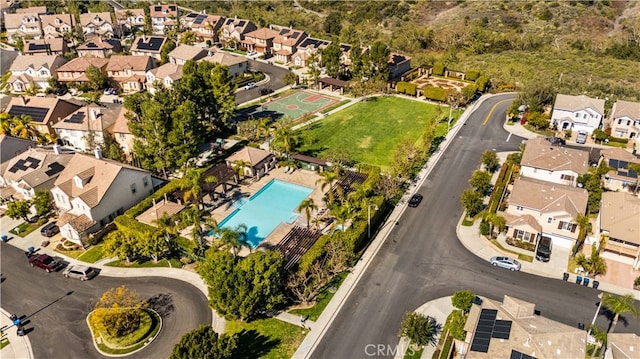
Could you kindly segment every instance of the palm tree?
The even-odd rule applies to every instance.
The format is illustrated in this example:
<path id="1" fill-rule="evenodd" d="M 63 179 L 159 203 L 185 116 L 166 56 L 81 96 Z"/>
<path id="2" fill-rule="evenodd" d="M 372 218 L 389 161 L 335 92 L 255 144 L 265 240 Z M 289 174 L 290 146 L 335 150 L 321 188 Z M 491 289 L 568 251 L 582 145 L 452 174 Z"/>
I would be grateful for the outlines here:
<path id="1" fill-rule="evenodd" d="M 288 156 L 294 149 L 297 142 L 297 138 L 291 129 L 288 127 L 283 126 L 277 130 L 276 129 L 274 142 L 278 145 L 278 149 L 285 153 Z"/>
<path id="2" fill-rule="evenodd" d="M 315 203 L 312 198 L 307 198 L 301 202 L 297 209 L 299 212 L 304 211 L 307 219 L 307 228 L 310 228 L 311 212 L 318 209 L 318 207 Z"/>
<path id="3" fill-rule="evenodd" d="M 187 172 L 185 177 L 186 181 L 183 185 L 183 189 L 188 189 L 184 194 L 183 199 L 185 202 L 192 198 L 198 203 L 198 208 L 202 202 L 202 196 L 201 195 L 204 184 L 209 183 L 213 183 L 218 180 L 213 176 L 203 176 L 203 172 L 198 170 L 193 169 L 189 169 Z"/>
<path id="4" fill-rule="evenodd" d="M 640 163 L 630 163 L 629 162 L 628 169 L 633 171 L 637 173 L 635 174 L 639 174 L 636 177 L 636 182 L 634 190 L 634 194 L 637 194 L 638 192 L 640 181 Z"/>
<path id="5" fill-rule="evenodd" d="M 41 145 L 48 144 L 55 144 L 57 141 L 55 134 L 49 133 L 43 133 L 45 134 L 41 134 L 38 138 L 37 143 Z"/>
<path id="6" fill-rule="evenodd" d="M 11 118 L 9 114 L 7 113 L 1 113 L 0 116 L 0 134 L 6 135 L 11 134 L 11 126 L 12 128 Z"/>
<path id="7" fill-rule="evenodd" d="M 491 227 L 490 232 L 492 236 L 494 232 L 494 229 L 498 229 L 498 233 L 502 231 L 506 226 L 506 219 L 503 217 L 495 213 L 490 213 L 492 214 L 487 215 L 486 219 L 488 223 L 489 223 Z"/>
<path id="8" fill-rule="evenodd" d="M 590 357 L 591 359 L 595 357 L 596 354 L 605 343 L 606 345 L 607 339 L 607 332 L 601 330 L 595 325 L 590 325 L 589 328 L 588 328 L 591 334 L 596 340 L 596 344 L 595 344 Z"/>
<path id="9" fill-rule="evenodd" d="M 321 178 L 316 181 L 316 184 L 320 184 L 323 191 L 328 187 L 329 189 L 327 196 L 329 205 L 333 204 L 334 201 L 333 184 L 338 178 L 337 172 L 329 171 L 324 171 L 320 173 Z"/>
<path id="10" fill-rule="evenodd" d="M 156 231 L 155 235 L 163 236 L 170 250 L 171 248 L 171 239 L 175 237 L 178 233 L 178 229 L 176 223 L 173 218 L 163 212 L 162 216 L 152 222 L 156 225 Z"/>
<path id="11" fill-rule="evenodd" d="M 252 249 L 248 240 L 247 226 L 244 224 L 240 224 L 234 228 L 222 228 L 221 233 L 220 239 L 225 246 L 231 247 L 231 248 L 235 258 L 238 252 L 242 247 L 246 247 L 252 250 Z"/>
<path id="12" fill-rule="evenodd" d="M 22 138 L 27 139 L 33 140 L 37 140 L 40 134 L 34 124 L 33 124 L 31 116 L 22 114 L 22 115 L 14 117 L 11 121 L 12 125 L 11 131 L 11 135 Z"/>
<path id="13" fill-rule="evenodd" d="M 631 294 L 627 294 L 623 296 L 619 296 L 608 293 L 605 293 L 602 299 L 602 305 L 607 308 L 613 313 L 614 313 L 614 317 L 610 328 L 609 333 L 613 333 L 617 324 L 620 315 L 630 313 L 637 318 L 639 314 L 639 311 L 635 304 L 635 297 Z"/>
<path id="14" fill-rule="evenodd" d="M 244 176 L 244 172 L 246 167 L 251 165 L 249 163 L 243 160 L 238 160 L 233 163 L 233 170 L 237 175 L 236 182 L 239 182 Z"/>
<path id="15" fill-rule="evenodd" d="M 585 238 L 587 233 L 590 229 L 590 222 L 588 216 L 582 214 L 578 214 L 576 218 L 576 222 L 579 228 L 579 234 L 578 241 L 576 244 L 575 249 L 573 255 L 575 255 L 580 249 L 584 243 Z"/>

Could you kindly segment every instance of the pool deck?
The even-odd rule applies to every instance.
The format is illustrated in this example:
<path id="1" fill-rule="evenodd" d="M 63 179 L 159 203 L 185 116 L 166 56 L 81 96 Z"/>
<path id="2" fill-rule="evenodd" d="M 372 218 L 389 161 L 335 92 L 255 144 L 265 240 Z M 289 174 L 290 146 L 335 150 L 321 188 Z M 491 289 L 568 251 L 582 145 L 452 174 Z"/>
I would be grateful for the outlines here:
<path id="1" fill-rule="evenodd" d="M 247 185 L 234 186 L 227 191 L 227 196 L 235 197 L 240 196 L 248 198 L 257 192 L 273 179 L 276 179 L 314 189 L 307 198 L 312 198 L 319 209 L 325 207 L 325 203 L 322 199 L 324 194 L 321 188 L 320 184 L 316 184 L 317 179 L 322 178 L 317 172 L 301 169 L 297 169 L 292 173 L 285 173 L 285 168 L 275 168 L 258 180 L 254 181 Z M 306 226 L 306 217 L 303 212 L 293 224 L 283 223 L 279 224 L 269 236 L 263 240 L 258 249 L 262 247 L 267 248 L 276 246 L 295 224 Z M 212 210 L 211 217 L 220 223 L 236 209 L 232 205 L 233 201 L 230 201 Z M 249 254 L 249 250 L 245 248 L 238 254 L 242 256 Z"/>

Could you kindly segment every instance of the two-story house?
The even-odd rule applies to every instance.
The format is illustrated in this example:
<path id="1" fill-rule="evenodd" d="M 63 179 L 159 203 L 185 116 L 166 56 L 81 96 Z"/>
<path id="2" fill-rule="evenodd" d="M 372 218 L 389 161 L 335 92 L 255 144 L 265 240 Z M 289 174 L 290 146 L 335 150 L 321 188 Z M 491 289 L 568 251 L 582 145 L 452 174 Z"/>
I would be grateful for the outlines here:
<path id="1" fill-rule="evenodd" d="M 557 94 L 550 121 L 552 125 L 563 131 L 567 130 L 578 131 L 583 131 L 592 134 L 595 129 L 599 128 L 600 124 L 604 117 L 604 110 L 605 100 L 591 98 L 585 95 L 573 96 L 571 95 Z"/>
<path id="2" fill-rule="evenodd" d="M 393 52 L 389 56 L 388 64 L 389 74 L 389 78 L 392 79 L 398 78 L 405 73 L 411 69 L 411 58 L 408 56 Z"/>
<path id="3" fill-rule="evenodd" d="M 521 175 L 528 177 L 564 185 L 576 186 L 578 176 L 587 173 L 589 169 L 589 152 L 570 148 L 563 146 L 557 146 L 553 145 L 543 138 L 537 137 L 528 140 L 521 160 Z"/>
<path id="4" fill-rule="evenodd" d="M 121 111 L 118 115 L 114 124 L 109 130 L 114 136 L 116 141 L 120 146 L 125 154 L 126 154 L 128 159 L 131 160 L 133 151 L 135 138 L 128 127 L 128 121 L 127 114 L 128 112 L 125 108 L 125 111 Z"/>
<path id="5" fill-rule="evenodd" d="M 30 89 L 35 89 L 43 91 L 49 88 L 49 79 L 57 77 L 57 69 L 67 62 L 64 57 L 55 55 L 34 55 L 32 56 L 18 56 L 13 62 L 10 68 L 11 75 L 8 81 L 12 92 L 20 93 Z"/>
<path id="6" fill-rule="evenodd" d="M 224 52 L 210 52 L 205 56 L 198 61 L 206 61 L 222 65 L 228 67 L 230 75 L 234 78 L 243 74 L 249 70 L 249 64 L 248 60 L 244 57 L 231 54 Z"/>
<path id="7" fill-rule="evenodd" d="M 70 51 L 66 42 L 63 38 L 42 38 L 37 40 L 24 40 L 23 55 L 57 55 L 61 56 Z"/>
<path id="8" fill-rule="evenodd" d="M 632 265 L 635 270 L 640 269 L 640 199 L 628 193 L 622 192 L 603 192 L 602 194 L 600 210 L 597 221 L 600 235 L 606 238 L 604 251 L 608 254 L 607 258 Z M 600 245 L 599 241 L 594 245 Z"/>
<path id="9" fill-rule="evenodd" d="M 180 21 L 184 29 L 188 29 L 195 33 L 199 41 L 208 41 L 211 43 L 217 43 L 219 39 L 218 33 L 225 19 L 226 18 L 216 15 L 212 15 L 201 13 L 189 13 L 181 18 Z"/>
<path id="10" fill-rule="evenodd" d="M 57 78 L 59 82 L 66 83 L 71 83 L 75 82 L 79 83 L 84 82 L 88 82 L 89 80 L 86 75 L 86 70 L 91 66 L 96 67 L 102 71 L 105 71 L 109 60 L 104 58 L 96 57 L 88 57 L 84 56 L 82 57 L 78 57 L 59 67 L 57 73 Z"/>
<path id="11" fill-rule="evenodd" d="M 321 54 L 324 49 L 331 44 L 331 41 L 307 37 L 301 42 L 296 51 L 291 58 L 292 63 L 296 66 L 301 67 L 308 67 L 308 59 L 314 54 L 316 54 L 316 60 L 320 63 L 322 58 Z"/>
<path id="12" fill-rule="evenodd" d="M 39 14 L 36 12 L 17 12 L 13 14 L 4 14 L 4 24 L 8 41 L 15 44 L 18 38 L 28 38 L 39 39 L 42 35 L 42 29 Z M 18 9 L 22 11 L 27 9 Z"/>
<path id="13" fill-rule="evenodd" d="M 57 222 L 64 238 L 78 244 L 84 244 L 89 234 L 96 232 L 112 221 L 116 217 L 154 192 L 150 172 L 111 160 L 102 158 L 100 150 L 96 148 L 94 156 L 83 154 L 75 154 L 58 177 L 51 191 L 55 203 L 61 214 Z"/>
<path id="14" fill-rule="evenodd" d="M 297 52 L 297 47 L 307 38 L 307 34 L 303 31 L 283 27 L 278 30 L 278 35 L 273 40 L 273 53 L 277 62 L 280 62 L 285 64 L 291 62 L 291 56 Z"/>
<path id="15" fill-rule="evenodd" d="M 148 56 L 113 55 L 109 59 L 106 70 L 107 70 L 107 75 L 112 82 L 116 84 L 125 93 L 137 92 L 145 88 L 146 78 L 146 72 L 155 67 L 155 63 L 154 59 Z"/>
<path id="16" fill-rule="evenodd" d="M 193 46 L 189 45 L 182 44 L 178 46 L 168 54 L 170 64 L 184 65 L 189 60 L 197 61 L 201 59 L 207 55 L 208 51 L 200 47 Z"/>
<path id="17" fill-rule="evenodd" d="M 640 193 L 640 188 L 636 188 L 639 178 L 637 172 L 629 168 L 629 164 L 640 164 L 640 158 L 625 150 L 620 148 L 613 147 L 600 149 L 600 163 L 604 162 L 608 167 L 610 171 L 603 176 L 603 186 L 606 190 L 613 191 L 621 191 L 636 194 Z"/>
<path id="18" fill-rule="evenodd" d="M 88 152 L 104 144 L 105 133 L 115 122 L 117 118 L 124 109 L 123 105 L 109 103 L 101 105 L 91 104 L 80 108 L 70 115 L 66 117 L 52 126 L 56 132 L 57 138 L 61 141 L 63 145 L 82 152 Z"/>
<path id="19" fill-rule="evenodd" d="M 637 141 L 640 133 L 640 103 L 620 100 L 617 100 L 612 107 L 608 122 L 608 127 L 611 128 L 611 135 L 620 138 L 626 138 L 632 141 Z"/>
<path id="20" fill-rule="evenodd" d="M 0 137 L 0 187 L 2 187 L 6 185 L 2 176 L 7 168 L 10 160 L 31 148 L 36 147 L 36 142 L 31 140 L 14 137 L 1 134 Z M 0 188 L 0 198 L 7 199 L 12 193 L 7 194 Z"/>
<path id="21" fill-rule="evenodd" d="M 98 36 L 79 45 L 76 50 L 79 56 L 84 57 L 94 57 L 107 58 L 113 54 L 122 53 L 122 46 L 120 40 L 116 39 L 103 39 L 102 37 Z"/>
<path id="22" fill-rule="evenodd" d="M 508 208 L 503 212 L 499 212 L 507 221 L 507 236 L 517 240 L 526 241 L 535 244 L 542 236 L 551 238 L 554 245 L 566 248 L 571 248 L 579 233 L 576 219 L 578 215 L 585 215 L 587 207 L 588 193 L 586 189 L 558 184 L 525 177 L 524 176 L 515 180 L 511 193 L 508 198 Z"/>
<path id="23" fill-rule="evenodd" d="M 177 4 L 159 4 L 155 5 L 150 5 L 150 14 L 152 29 L 152 33 L 159 35 L 164 35 L 167 30 L 175 26 L 179 23 L 179 10 Z"/>
<path id="24" fill-rule="evenodd" d="M 116 9 L 114 10 L 117 26 L 121 27 L 120 28 L 120 32 L 123 34 L 128 34 L 140 30 L 144 27 L 145 23 L 145 14 L 144 9 Z"/>
<path id="25" fill-rule="evenodd" d="M 57 145 L 54 150 L 41 148 L 32 148 L 16 156 L 9 161 L 2 175 L 5 186 L 10 187 L 12 191 L 11 198 L 17 200 L 21 199 L 30 200 L 34 198 L 36 190 L 48 190 L 54 187 L 54 182 L 67 165 L 73 155 L 62 151 Z M 9 193 L 6 189 L 4 193 Z"/>
<path id="26" fill-rule="evenodd" d="M 47 39 L 64 37 L 64 34 L 73 31 L 75 26 L 75 22 L 74 17 L 70 14 L 55 14 L 51 15 L 42 15 L 40 16 L 44 37 Z"/>
<path id="27" fill-rule="evenodd" d="M 246 33 L 244 40 L 241 41 L 242 46 L 249 52 L 254 51 L 261 54 L 267 55 L 271 55 L 273 47 L 273 42 L 276 37 L 279 34 L 278 31 L 267 28 L 259 28 L 259 29 Z"/>
<path id="28" fill-rule="evenodd" d="M 30 117 L 35 128 L 40 134 L 50 134 L 54 136 L 55 132 L 52 127 L 57 122 L 66 117 L 82 106 L 73 100 L 67 100 L 51 97 L 21 96 L 19 97 L 12 97 L 7 106 L 5 111 L 12 117 L 26 115 Z"/>
<path id="29" fill-rule="evenodd" d="M 131 54 L 135 56 L 149 56 L 157 60 L 161 60 L 161 51 L 163 46 L 166 42 L 168 38 L 161 36 L 148 36 L 144 35 L 135 38 L 132 43 L 130 49 Z"/>
<path id="30" fill-rule="evenodd" d="M 102 12 L 98 13 L 80 13 L 80 21 L 85 39 L 91 38 L 94 36 L 101 36 L 105 38 L 111 38 L 118 35 L 117 29 L 113 24 L 111 17 L 111 13 L 107 12 Z"/>
<path id="31" fill-rule="evenodd" d="M 153 95 L 161 88 L 170 88 L 182 78 L 182 70 L 183 66 L 173 63 L 167 63 L 165 64 L 147 71 L 146 78 L 146 85 L 147 91 Z"/>
<path id="32" fill-rule="evenodd" d="M 245 34 L 253 31 L 257 30 L 257 26 L 252 22 L 248 20 L 244 19 L 240 19 L 236 18 L 226 18 L 223 22 L 220 41 L 223 45 L 225 47 L 237 49 L 245 38 Z"/>

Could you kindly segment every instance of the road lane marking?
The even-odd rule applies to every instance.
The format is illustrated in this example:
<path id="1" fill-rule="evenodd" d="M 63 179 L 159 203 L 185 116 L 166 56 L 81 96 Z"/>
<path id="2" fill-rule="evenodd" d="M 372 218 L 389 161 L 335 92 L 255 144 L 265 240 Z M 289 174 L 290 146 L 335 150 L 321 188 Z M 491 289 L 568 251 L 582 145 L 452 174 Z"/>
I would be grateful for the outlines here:
<path id="1" fill-rule="evenodd" d="M 500 104 L 504 102 L 510 101 L 513 102 L 513 99 L 505 99 L 507 100 L 503 100 L 499 101 L 496 103 L 494 105 L 491 109 L 483 123 L 483 126 L 487 124 L 496 107 Z"/>
<path id="2" fill-rule="evenodd" d="M 508 138 L 507 136 L 506 142 L 509 142 L 510 138 L 512 135 L 512 133 L 509 133 Z"/>

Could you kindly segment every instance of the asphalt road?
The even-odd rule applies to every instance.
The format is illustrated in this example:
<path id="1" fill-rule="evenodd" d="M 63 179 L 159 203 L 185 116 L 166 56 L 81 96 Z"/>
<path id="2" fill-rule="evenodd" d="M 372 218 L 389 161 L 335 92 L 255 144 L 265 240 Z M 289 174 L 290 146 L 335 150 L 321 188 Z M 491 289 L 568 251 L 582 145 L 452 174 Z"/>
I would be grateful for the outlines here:
<path id="1" fill-rule="evenodd" d="M 98 276 L 89 281 L 83 282 L 79 280 L 64 278 L 61 273 L 47 273 L 38 268 L 31 268 L 23 252 L 9 244 L 1 243 L 2 282 L 0 289 L 1 304 L 4 309 L 19 316 L 26 315 L 28 321 L 26 327 L 31 330 L 28 334 L 36 358 L 103 358 L 94 348 L 86 319 L 88 314 L 105 290 L 123 285 L 135 290 L 146 300 L 153 298 L 154 306 L 163 318 L 163 326 L 159 335 L 152 344 L 127 358 L 167 358 L 182 335 L 201 325 L 211 325 L 212 315 L 204 295 L 192 285 L 182 281 L 158 277 L 132 278 L 117 278 Z"/>
<path id="2" fill-rule="evenodd" d="M 596 310 L 598 291 L 566 282 L 493 267 L 483 260 L 466 250 L 456 237 L 455 227 L 462 213 L 460 194 L 467 186 L 471 173 L 479 168 L 481 154 L 488 149 L 503 151 L 517 150 L 522 139 L 513 135 L 507 143 L 508 135 L 502 127 L 506 110 L 512 101 L 504 101 L 514 96 L 501 95 L 484 102 L 468 120 L 419 190 L 425 197 L 419 207 L 406 210 L 340 311 L 313 354 L 312 358 L 372 358 L 364 352 L 368 344 L 397 346 L 400 324 L 405 312 L 414 310 L 424 303 L 437 298 L 450 295 L 457 290 L 468 289 L 479 295 L 498 300 L 506 294 L 535 303 L 542 315 L 572 326 L 582 323 L 590 323 Z M 615 331 L 640 333 L 640 322 L 630 317 L 628 326 L 621 319 Z M 600 328 L 607 328 L 608 320 L 600 315 L 597 322 Z"/>
<path id="3" fill-rule="evenodd" d="M 262 72 L 269 76 L 269 82 L 260 85 L 250 90 L 241 90 L 236 93 L 236 103 L 240 104 L 254 100 L 261 96 L 260 92 L 262 88 L 269 88 L 275 91 L 285 86 L 284 79 L 285 75 L 289 72 L 287 69 L 277 66 L 268 64 L 254 60 L 249 60 L 249 68 L 253 71 Z"/>

